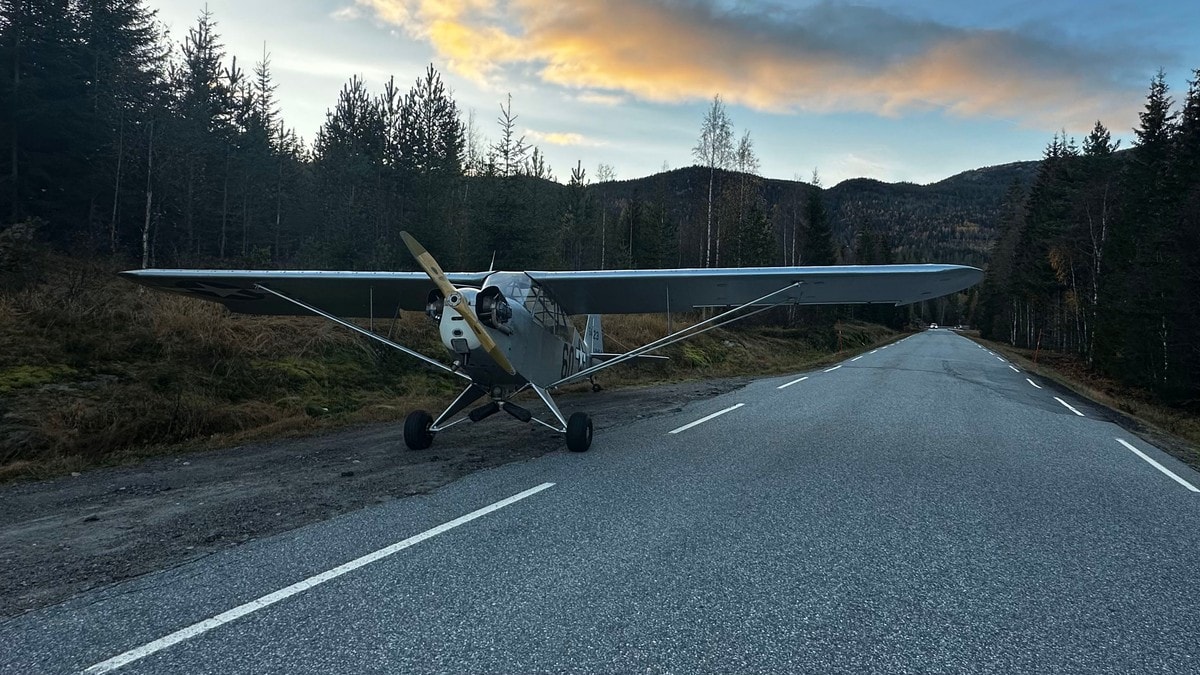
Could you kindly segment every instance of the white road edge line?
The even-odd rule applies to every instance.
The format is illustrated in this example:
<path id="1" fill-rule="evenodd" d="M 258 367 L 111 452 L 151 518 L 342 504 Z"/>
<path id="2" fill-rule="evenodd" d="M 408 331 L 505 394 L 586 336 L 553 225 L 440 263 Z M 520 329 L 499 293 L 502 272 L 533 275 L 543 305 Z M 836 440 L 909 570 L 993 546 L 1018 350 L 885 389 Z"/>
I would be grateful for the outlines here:
<path id="1" fill-rule="evenodd" d="M 1019 369 L 1018 369 L 1010 364 L 1009 367 L 1011 369 L 1015 372 L 1020 372 Z"/>
<path id="2" fill-rule="evenodd" d="M 676 434 L 689 429 L 703 423 L 722 415 L 744 406 L 744 403 L 740 403 L 704 417 L 700 419 L 670 431 L 669 434 Z"/>
<path id="3" fill-rule="evenodd" d="M 1043 388 L 1041 387 L 1029 378 L 1026 378 L 1029 383 L 1036 388 L 1041 389 Z"/>
<path id="4" fill-rule="evenodd" d="M 1115 438 L 1118 442 L 1166 475 L 1192 492 L 1200 492 L 1200 489 L 1183 479 L 1129 443 L 1120 438 Z"/>
<path id="5" fill-rule="evenodd" d="M 385 558 L 421 542 L 550 488 L 555 484 L 547 482 L 504 499 L 406 539 L 251 601 L 87 668 L 84 673 L 95 675 L 109 672 L 271 605 L 364 566 Z"/>
<path id="6" fill-rule="evenodd" d="M 855 358 L 850 361 L 853 362 L 854 362 L 859 360 L 863 358 L 863 357 L 861 354 L 860 356 Z"/>
<path id="7" fill-rule="evenodd" d="M 879 350 L 880 349 L 876 349 L 872 351 L 871 350 L 870 354 L 874 354 L 878 352 Z"/>
<path id="8" fill-rule="evenodd" d="M 823 371 L 825 373 L 833 372 L 834 371 L 841 368 L 843 366 L 839 365 Z"/>
<path id="9" fill-rule="evenodd" d="M 1086 416 L 1085 415 L 1062 399 L 1058 397 L 1054 397 L 1056 401 L 1057 401 L 1077 415 L 1082 417 Z"/>
<path id="10" fill-rule="evenodd" d="M 1004 358 L 997 356 L 998 360 L 1001 360 L 1002 362 L 1006 362 L 1006 360 Z"/>
<path id="11" fill-rule="evenodd" d="M 794 380 L 782 385 L 778 386 L 777 389 L 784 389 L 798 383 L 809 379 L 808 375 L 795 380 Z"/>

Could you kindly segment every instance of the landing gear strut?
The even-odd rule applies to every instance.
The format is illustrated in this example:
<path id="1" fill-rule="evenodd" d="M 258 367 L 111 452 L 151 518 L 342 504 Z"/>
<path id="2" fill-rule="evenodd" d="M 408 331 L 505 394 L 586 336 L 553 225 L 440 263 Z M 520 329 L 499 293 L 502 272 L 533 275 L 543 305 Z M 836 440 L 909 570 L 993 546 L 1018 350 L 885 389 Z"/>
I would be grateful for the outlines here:
<path id="1" fill-rule="evenodd" d="M 406 446 L 412 450 L 423 450 L 429 448 L 436 433 L 465 421 L 479 422 L 502 410 L 523 422 L 539 424 L 564 435 L 567 447 L 571 452 L 584 452 L 590 448 L 593 435 L 593 422 L 586 413 L 578 412 L 571 415 L 569 419 L 564 417 L 550 395 L 544 388 L 531 384 L 526 384 L 514 390 L 493 389 L 491 401 L 471 411 L 464 416 L 454 419 L 475 401 L 490 392 L 478 384 L 470 384 L 459 396 L 435 421 L 427 411 L 418 410 L 411 413 L 405 421 L 404 436 Z M 527 409 L 514 403 L 509 399 L 527 388 L 535 392 L 552 415 L 552 419 L 548 421 L 536 417 Z"/>

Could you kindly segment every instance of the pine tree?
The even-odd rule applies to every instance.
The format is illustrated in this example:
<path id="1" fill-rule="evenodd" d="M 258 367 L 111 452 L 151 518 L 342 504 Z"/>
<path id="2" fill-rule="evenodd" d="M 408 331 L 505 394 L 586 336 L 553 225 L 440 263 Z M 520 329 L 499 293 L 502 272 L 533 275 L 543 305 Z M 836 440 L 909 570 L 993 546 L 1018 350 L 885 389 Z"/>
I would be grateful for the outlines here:
<path id="1" fill-rule="evenodd" d="M 809 191 L 805 209 L 806 220 L 803 252 L 799 264 L 816 266 L 833 265 L 837 263 L 832 231 L 825 205 L 820 181 L 814 171 L 812 187 Z"/>
<path id="2" fill-rule="evenodd" d="M 382 231 L 383 191 L 387 134 L 379 104 L 367 92 L 363 80 L 353 76 L 342 90 L 335 108 L 329 112 L 314 144 L 313 169 L 322 201 L 319 214 L 322 225 L 311 245 L 319 249 L 314 255 L 325 264 L 350 268 L 375 267 L 394 260 Z"/>
<path id="3" fill-rule="evenodd" d="M 461 259 L 464 253 L 461 244 L 467 233 L 460 231 L 463 221 L 455 216 L 458 212 L 455 196 L 463 174 L 464 148 L 466 141 L 466 131 L 455 103 L 434 67 L 430 65 L 404 97 L 398 111 L 396 133 L 396 145 L 405 188 L 409 193 L 405 201 L 411 205 L 406 221 L 410 229 L 420 238 L 439 236 L 455 243 L 455 257 Z"/>
<path id="4" fill-rule="evenodd" d="M 1113 224 L 1106 253 L 1108 271 L 1101 280 L 1101 294 L 1104 299 L 1103 316 L 1098 320 L 1096 341 L 1097 359 L 1102 369 L 1130 383 L 1155 391 L 1162 391 L 1170 368 L 1170 342 L 1176 338 L 1169 316 L 1180 281 L 1178 251 L 1167 222 L 1169 188 L 1166 181 L 1175 119 L 1164 73 L 1160 70 L 1151 82 L 1144 109 L 1139 115 L 1141 123 L 1135 131 L 1137 138 L 1126 175 L 1121 216 Z"/>
<path id="5" fill-rule="evenodd" d="M 74 238 L 76 224 L 89 221 L 89 189 L 91 165 L 99 145 L 93 111 L 88 94 L 88 60 L 79 27 L 79 13 L 69 0 L 23 0 L 5 4 L 0 11 L 0 25 L 5 26 L 3 61 L 6 94 L 0 124 L 3 128 L 4 158 L 9 163 L 0 209 L 15 222 L 32 216 L 48 222 L 46 233 L 56 242 L 65 243 Z"/>
<path id="6" fill-rule="evenodd" d="M 1200 345 L 1195 338 L 1200 332 L 1200 68 L 1193 71 L 1173 142 L 1170 178 L 1171 191 L 1177 196 L 1171 222 L 1180 254 L 1180 276 L 1175 331 L 1181 338 L 1174 343 L 1172 395 L 1178 400 L 1195 402 L 1200 399 Z"/>

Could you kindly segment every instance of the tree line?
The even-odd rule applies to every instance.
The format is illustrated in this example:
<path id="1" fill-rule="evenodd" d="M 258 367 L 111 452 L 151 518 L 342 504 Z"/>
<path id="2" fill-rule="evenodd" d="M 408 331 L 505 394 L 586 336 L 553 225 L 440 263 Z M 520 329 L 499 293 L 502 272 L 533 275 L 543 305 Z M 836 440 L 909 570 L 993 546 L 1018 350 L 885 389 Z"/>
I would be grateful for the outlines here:
<path id="1" fill-rule="evenodd" d="M 1120 150 L 1099 120 L 1081 145 L 1065 133 L 1056 134 L 1046 149 L 1034 181 L 1026 188 L 1018 183 L 1011 186 L 1005 203 L 1000 230 L 975 313 L 984 336 L 1028 348 L 1076 354 L 1097 372 L 1179 404 L 1195 407 L 1200 401 L 1200 173 L 1200 70 L 1195 70 L 1182 106 L 1177 110 L 1162 71 L 1152 80 L 1132 148 Z"/>
<path id="2" fill-rule="evenodd" d="M 705 116 L 693 157 L 707 172 L 708 188 L 694 210 L 676 208 L 677 195 L 651 188 L 628 194 L 606 188 L 615 182 L 615 169 L 601 163 L 592 181 L 580 161 L 562 186 L 542 153 L 522 136 L 511 97 L 499 105 L 495 140 L 487 140 L 473 112 L 464 114 L 432 65 L 406 89 L 393 77 L 374 93 L 360 77 L 349 78 L 310 144 L 286 126 L 277 102 L 268 51 L 249 67 L 224 51 L 215 17 L 205 9 L 180 43 L 172 45 L 144 0 L 0 0 L 0 88 L 6 95 L 0 110 L 0 157 L 6 166 L 0 179 L 0 217 L 68 251 L 133 258 L 148 266 L 301 266 L 358 269 L 405 269 L 412 265 L 397 236 L 400 230 L 411 230 L 456 269 L 479 268 L 495 260 L 505 267 L 585 268 L 831 264 L 839 258 L 831 234 L 819 187 L 789 204 L 767 204 L 749 131 L 735 141 L 732 123 L 719 95 Z"/>

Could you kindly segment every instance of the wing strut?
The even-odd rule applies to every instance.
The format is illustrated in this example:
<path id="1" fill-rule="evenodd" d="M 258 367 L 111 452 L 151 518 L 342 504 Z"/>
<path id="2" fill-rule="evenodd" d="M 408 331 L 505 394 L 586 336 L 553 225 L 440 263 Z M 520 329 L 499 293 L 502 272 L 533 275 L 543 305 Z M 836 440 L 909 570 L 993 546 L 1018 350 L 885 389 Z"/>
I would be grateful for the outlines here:
<path id="1" fill-rule="evenodd" d="M 364 329 L 296 299 L 292 298 L 260 284 L 254 284 L 256 289 L 270 294 L 302 308 L 360 334 L 389 346 L 416 358 L 435 368 L 470 381 L 474 381 L 467 374 L 453 369 L 438 361 L 401 345 L 389 339 Z"/>
<path id="2" fill-rule="evenodd" d="M 783 302 L 766 305 L 746 314 L 724 321 L 718 321 L 747 307 L 755 305 L 771 297 L 800 286 L 804 282 L 795 282 L 787 286 L 710 318 L 618 356 L 612 359 L 585 369 L 547 385 L 546 389 L 551 389 L 590 376 L 596 372 L 674 343 L 745 318 L 787 303 Z M 701 330 L 695 330 L 708 324 L 712 324 Z"/>

